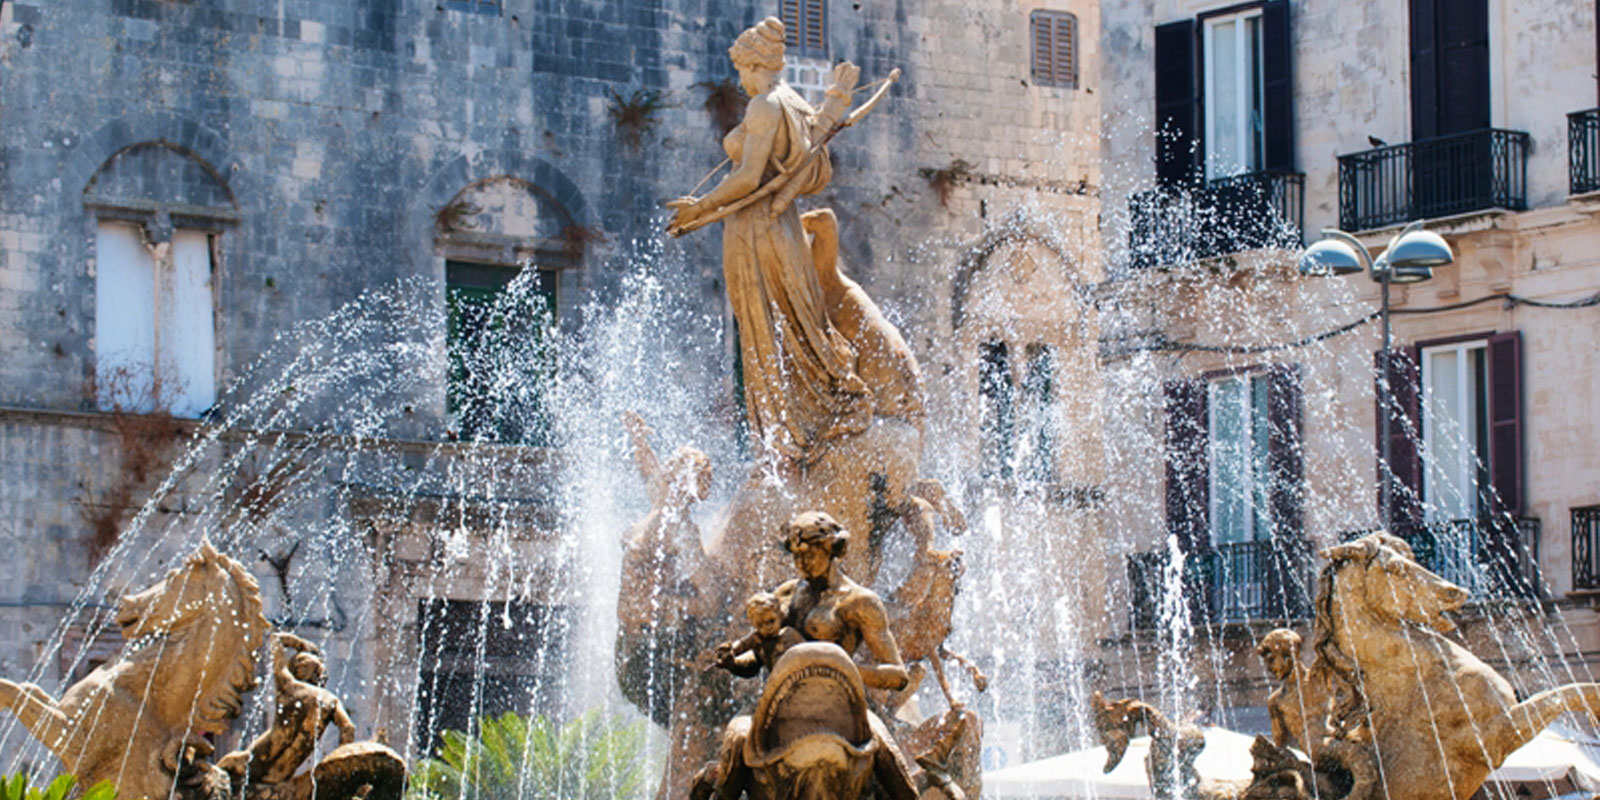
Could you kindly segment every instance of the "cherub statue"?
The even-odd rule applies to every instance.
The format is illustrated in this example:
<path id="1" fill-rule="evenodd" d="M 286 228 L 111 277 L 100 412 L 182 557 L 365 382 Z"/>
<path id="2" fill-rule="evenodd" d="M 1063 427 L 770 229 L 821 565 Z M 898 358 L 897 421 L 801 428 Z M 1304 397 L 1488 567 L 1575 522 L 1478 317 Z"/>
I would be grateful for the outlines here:
<path id="1" fill-rule="evenodd" d="M 1314 758 L 1325 734 L 1327 707 L 1326 681 L 1311 680 L 1310 671 L 1298 658 L 1302 637 L 1292 629 L 1277 629 L 1268 633 L 1257 648 L 1257 653 L 1267 671 L 1278 684 L 1268 697 L 1267 705 L 1271 721 L 1273 743 L 1280 747 L 1297 746 Z"/>
<path id="2" fill-rule="evenodd" d="M 715 650 L 715 666 L 725 669 L 738 677 L 754 677 L 764 670 L 769 672 L 778 659 L 789 647 L 804 642 L 805 638 L 793 628 L 783 625 L 783 609 L 777 597 L 769 592 L 759 592 L 748 599 L 745 608 L 747 617 L 754 628 L 750 633 L 736 641 L 720 643 Z"/>
<path id="3" fill-rule="evenodd" d="M 327 673 L 316 645 L 292 634 L 280 632 L 272 634 L 270 642 L 276 693 L 276 703 L 272 726 L 253 741 L 247 750 L 236 751 L 222 758 L 217 765 L 230 775 L 235 786 L 249 786 L 255 796 L 274 797 L 273 786 L 288 783 L 300 766 L 313 751 L 329 723 L 338 727 L 340 745 L 350 744 L 356 740 L 356 729 L 341 701 L 325 687 Z M 290 648 L 298 651 L 291 657 L 287 654 Z"/>

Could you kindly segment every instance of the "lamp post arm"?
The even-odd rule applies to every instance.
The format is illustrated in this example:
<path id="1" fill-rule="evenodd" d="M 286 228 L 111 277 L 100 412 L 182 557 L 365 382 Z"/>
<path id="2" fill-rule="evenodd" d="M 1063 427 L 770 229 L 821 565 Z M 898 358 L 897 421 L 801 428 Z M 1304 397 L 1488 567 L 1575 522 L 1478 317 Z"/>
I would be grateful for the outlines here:
<path id="1" fill-rule="evenodd" d="M 1320 232 L 1326 237 L 1331 237 L 1349 244 L 1361 260 L 1364 268 L 1371 275 L 1376 275 L 1373 266 L 1373 259 L 1367 247 L 1356 237 L 1341 230 L 1330 228 L 1325 228 Z"/>

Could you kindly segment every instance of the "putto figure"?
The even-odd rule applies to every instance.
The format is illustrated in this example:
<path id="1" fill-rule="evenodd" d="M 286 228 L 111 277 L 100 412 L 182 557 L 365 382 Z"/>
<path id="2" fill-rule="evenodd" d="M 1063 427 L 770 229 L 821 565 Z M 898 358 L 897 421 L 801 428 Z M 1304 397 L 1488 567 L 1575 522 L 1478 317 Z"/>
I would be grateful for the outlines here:
<path id="1" fill-rule="evenodd" d="M 338 729 L 340 746 L 356 741 L 356 729 L 341 701 L 325 688 L 327 674 L 317 646 L 295 635 L 279 632 L 270 637 L 276 700 L 272 727 L 256 738 L 247 750 L 232 752 L 218 762 L 218 766 L 229 773 L 236 785 L 247 785 L 256 790 L 251 796 L 273 797 L 272 787 L 288 782 L 306 758 L 312 754 L 328 725 L 332 724 Z M 287 654 L 290 648 L 298 651 L 291 657 Z"/>
<path id="2" fill-rule="evenodd" d="M 778 659 L 788 648 L 805 641 L 804 637 L 792 627 L 784 625 L 784 611 L 777 597 L 771 593 L 761 592 L 750 597 L 746 604 L 746 614 L 753 627 L 752 632 L 737 640 L 720 644 L 715 651 L 715 665 L 741 677 L 754 677 L 764 670 L 770 671 Z"/>

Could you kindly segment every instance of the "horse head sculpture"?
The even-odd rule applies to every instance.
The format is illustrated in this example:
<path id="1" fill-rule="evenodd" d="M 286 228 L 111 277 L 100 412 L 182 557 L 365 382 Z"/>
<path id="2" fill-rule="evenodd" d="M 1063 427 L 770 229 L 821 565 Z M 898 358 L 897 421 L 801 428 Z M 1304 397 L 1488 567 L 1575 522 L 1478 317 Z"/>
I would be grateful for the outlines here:
<path id="1" fill-rule="evenodd" d="M 258 583 L 240 563 L 205 542 L 155 585 L 123 598 L 115 618 L 129 644 L 120 658 L 96 669 L 56 699 L 39 686 L 0 680 L 0 706 L 16 714 L 30 734 L 57 755 L 84 787 L 106 780 L 115 781 L 120 797 L 167 797 L 195 755 L 211 751 L 203 735 L 221 733 L 242 707 L 242 694 L 255 687 L 255 655 L 270 625 L 264 616 Z"/>
<path id="2" fill-rule="evenodd" d="M 1418 564 L 1412 549 L 1403 539 L 1381 532 L 1325 549 L 1321 555 L 1330 562 L 1327 569 L 1338 576 L 1332 586 L 1333 602 L 1361 604 L 1365 613 L 1373 619 L 1391 623 L 1414 623 L 1444 634 L 1454 630 L 1454 624 L 1444 615 L 1462 607 L 1470 597 L 1466 590 L 1448 581 Z"/>
<path id="3" fill-rule="evenodd" d="M 1324 757 L 1336 755 L 1335 744 L 1348 751 L 1343 764 L 1351 769 L 1373 759 L 1372 780 L 1358 781 L 1345 800 L 1375 800 L 1384 796 L 1412 800 L 1459 800 L 1476 792 L 1492 770 L 1563 712 L 1593 713 L 1600 708 L 1600 684 L 1572 684 L 1543 691 L 1519 703 L 1509 682 L 1447 634 L 1456 627 L 1446 615 L 1462 607 L 1470 597 L 1465 590 L 1419 565 L 1409 544 L 1388 533 L 1376 533 L 1325 549 L 1326 564 L 1319 579 L 1314 626 L 1316 659 L 1311 671 L 1327 675 L 1335 700 L 1328 721 L 1329 736 L 1323 742 Z"/>

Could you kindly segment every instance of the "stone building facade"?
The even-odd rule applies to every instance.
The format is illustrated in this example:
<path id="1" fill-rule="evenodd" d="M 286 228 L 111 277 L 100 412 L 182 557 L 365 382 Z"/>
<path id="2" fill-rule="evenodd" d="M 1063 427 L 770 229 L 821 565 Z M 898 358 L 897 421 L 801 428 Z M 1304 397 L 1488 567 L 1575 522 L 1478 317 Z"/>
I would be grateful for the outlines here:
<path id="1" fill-rule="evenodd" d="M 1125 599 L 1137 609 L 1104 649 L 1105 684 L 1198 708 L 1236 707 L 1217 722 L 1263 730 L 1266 677 L 1251 651 L 1268 628 L 1308 617 L 1315 549 L 1381 525 L 1376 364 L 1380 364 L 1379 286 L 1366 276 L 1304 277 L 1296 269 L 1300 249 L 1329 227 L 1351 231 L 1377 255 L 1406 222 L 1418 221 L 1450 242 L 1457 260 L 1426 281 L 1393 287 L 1392 528 L 1411 539 L 1429 565 L 1472 588 L 1477 600 L 1463 636 L 1523 692 L 1593 673 L 1600 633 L 1593 595 L 1597 503 L 1595 401 L 1600 385 L 1600 279 L 1593 197 L 1596 40 L 1593 4 L 1434 0 L 1357 4 L 1300 0 L 1236 4 L 1163 0 L 1102 7 L 1103 103 L 1140 121 L 1105 121 L 1104 215 L 1126 222 L 1126 292 L 1147 310 L 1124 317 L 1109 349 L 1152 359 L 1141 446 L 1111 456 L 1110 516 L 1141 552 L 1110 557 Z M 1207 618 L 1194 635 L 1206 644 L 1182 671 L 1158 664 L 1162 588 L 1154 572 L 1171 546 L 1183 553 L 1192 579 L 1183 607 Z"/>
<path id="2" fill-rule="evenodd" d="M 370 328 L 339 328 L 341 309 L 396 285 L 430 301 L 441 328 L 448 289 L 495 289 L 530 263 L 561 330 L 581 332 L 628 292 L 628 280 L 648 271 L 693 305 L 681 347 L 696 368 L 678 371 L 711 416 L 725 414 L 733 383 L 716 236 L 665 240 L 660 201 L 687 191 L 721 158 L 713 94 L 734 76 L 724 50 L 740 31 L 781 6 L 765 0 L 364 0 L 330 3 L 309 0 L 0 0 L 0 542 L 15 556 L 0 568 L 0 672 L 55 684 L 116 651 L 83 624 L 123 588 L 150 580 L 198 533 L 227 537 L 217 509 L 252 497 L 227 483 L 268 431 L 236 430 L 200 451 L 187 437 L 265 367 L 257 362 L 325 319 L 329 338 L 371 336 Z M 1089 289 L 1102 275 L 1096 224 L 1102 84 L 1100 6 L 1090 0 L 892 4 L 809 0 L 824 12 L 821 44 L 791 58 L 790 79 L 810 92 L 834 61 L 855 61 L 867 81 L 905 70 L 887 105 L 835 142 L 836 180 L 814 203 L 839 210 L 845 268 L 881 303 L 922 359 L 934 410 L 929 454 L 961 492 L 1056 526 L 1087 546 L 1098 462 L 1042 449 L 1051 496 L 1080 498 L 1065 518 L 1008 479 L 1010 448 L 983 481 L 965 481 L 960 467 L 990 447 L 976 418 L 981 386 L 1025 383 L 1025 352 L 1065 377 L 1094 375 Z M 326 554 L 296 553 L 293 531 L 275 530 L 270 547 L 236 536 L 232 551 L 259 573 L 273 618 L 323 637 L 348 667 L 333 675 L 367 729 L 402 738 L 416 697 L 396 659 L 416 659 L 429 602 L 575 603 L 555 541 L 563 535 L 557 453 L 536 447 L 472 449 L 441 369 L 405 384 L 404 414 L 335 469 L 279 476 L 298 492 L 334 498 L 304 505 L 295 524 L 344 526 L 389 555 L 350 587 L 315 590 Z M 273 432 L 275 448 L 338 449 L 334 434 L 360 410 L 348 392 L 296 415 L 300 429 Z M 441 590 L 440 558 L 475 561 L 502 543 L 518 562 L 552 570 L 524 592 L 484 570 L 453 571 Z M 477 469 L 509 474 L 491 513 L 457 481 Z M 134 526 L 155 543 L 121 567 L 98 559 Z M 394 469 L 438 473 L 426 497 L 393 483 Z M 1043 405 L 1072 398 L 1061 378 L 1032 390 Z M 449 534 L 479 526 L 513 533 L 469 537 L 461 555 Z M 422 332 L 437 368 L 445 362 L 441 330 Z M 1048 65 L 1034 53 L 1044 23 L 1054 32 Z M 1015 360 L 981 362 L 1000 343 Z M 435 651 L 434 674 L 459 654 Z M 185 452 L 202 458 L 175 470 Z"/>

